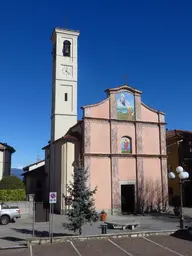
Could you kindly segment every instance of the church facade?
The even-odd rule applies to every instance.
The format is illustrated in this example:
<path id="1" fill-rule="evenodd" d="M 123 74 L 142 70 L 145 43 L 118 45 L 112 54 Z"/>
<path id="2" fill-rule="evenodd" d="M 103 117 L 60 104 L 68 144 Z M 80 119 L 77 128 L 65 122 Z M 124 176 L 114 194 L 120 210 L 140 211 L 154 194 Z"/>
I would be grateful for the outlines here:
<path id="1" fill-rule="evenodd" d="M 80 157 L 88 171 L 89 175 L 89 186 L 93 189 L 97 185 L 97 192 L 95 196 L 95 203 L 98 211 L 103 210 L 113 214 L 124 212 L 135 212 L 142 208 L 148 209 L 152 207 L 162 206 L 168 198 L 167 175 L 166 132 L 165 113 L 153 109 L 144 104 L 141 99 L 142 92 L 133 88 L 128 85 L 124 85 L 114 88 L 105 90 L 106 98 L 97 104 L 90 105 L 82 107 L 83 111 L 83 119 L 77 122 L 77 40 L 79 33 L 74 31 L 55 29 L 52 36 L 53 48 L 53 77 L 51 141 L 45 148 L 45 169 L 48 175 L 47 190 L 57 192 L 57 198 L 56 211 L 60 213 L 65 213 L 67 208 L 64 198 L 67 194 L 67 185 L 72 181 L 73 165 L 76 160 Z"/>

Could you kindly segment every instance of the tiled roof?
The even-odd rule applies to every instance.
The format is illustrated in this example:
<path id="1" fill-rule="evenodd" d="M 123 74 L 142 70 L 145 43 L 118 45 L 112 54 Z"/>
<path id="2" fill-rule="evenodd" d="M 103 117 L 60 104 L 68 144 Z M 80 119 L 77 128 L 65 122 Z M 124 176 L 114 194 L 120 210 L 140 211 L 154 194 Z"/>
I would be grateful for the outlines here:
<path id="1" fill-rule="evenodd" d="M 174 129 L 176 130 L 168 130 L 166 133 L 167 140 L 168 138 L 179 137 L 192 136 L 192 131 L 184 130 L 180 130 Z"/>

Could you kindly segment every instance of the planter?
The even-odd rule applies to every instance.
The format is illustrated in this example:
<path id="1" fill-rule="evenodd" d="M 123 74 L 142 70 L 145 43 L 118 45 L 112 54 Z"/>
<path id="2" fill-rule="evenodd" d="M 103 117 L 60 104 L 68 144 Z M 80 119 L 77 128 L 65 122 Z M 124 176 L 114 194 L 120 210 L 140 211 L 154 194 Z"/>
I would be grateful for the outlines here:
<path id="1" fill-rule="evenodd" d="M 107 213 L 100 213 L 100 221 L 106 221 L 107 217 Z"/>

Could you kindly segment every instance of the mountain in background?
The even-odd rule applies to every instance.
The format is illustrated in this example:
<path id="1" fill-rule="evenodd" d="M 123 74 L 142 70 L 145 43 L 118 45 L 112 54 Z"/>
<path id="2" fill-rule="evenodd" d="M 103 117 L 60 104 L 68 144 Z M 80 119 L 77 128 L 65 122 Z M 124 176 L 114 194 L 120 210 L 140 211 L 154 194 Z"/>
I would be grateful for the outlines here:
<path id="1" fill-rule="evenodd" d="M 23 176 L 20 175 L 23 174 L 23 170 L 21 169 L 15 168 L 11 168 L 11 176 L 16 176 L 20 179 L 23 180 Z"/>

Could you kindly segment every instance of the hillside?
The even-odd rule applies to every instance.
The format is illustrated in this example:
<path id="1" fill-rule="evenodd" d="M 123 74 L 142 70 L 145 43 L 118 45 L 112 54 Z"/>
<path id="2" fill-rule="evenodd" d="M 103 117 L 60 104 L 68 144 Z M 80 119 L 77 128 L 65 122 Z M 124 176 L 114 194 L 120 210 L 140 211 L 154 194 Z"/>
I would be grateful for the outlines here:
<path id="1" fill-rule="evenodd" d="M 15 168 L 11 168 L 11 175 L 13 176 L 17 176 L 18 178 L 23 179 L 23 176 L 20 175 L 24 172 L 23 171 L 22 169 Z"/>

